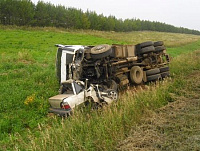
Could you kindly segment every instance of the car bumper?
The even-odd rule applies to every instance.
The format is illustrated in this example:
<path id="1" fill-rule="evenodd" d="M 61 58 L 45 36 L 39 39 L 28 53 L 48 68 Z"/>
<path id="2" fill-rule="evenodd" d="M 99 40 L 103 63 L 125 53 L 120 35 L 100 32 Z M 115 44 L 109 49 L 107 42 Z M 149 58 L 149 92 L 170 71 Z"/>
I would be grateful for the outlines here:
<path id="1" fill-rule="evenodd" d="M 70 109 L 64 109 L 54 108 L 50 108 L 49 111 L 51 113 L 53 113 L 60 116 L 68 116 L 72 114 L 72 110 Z"/>

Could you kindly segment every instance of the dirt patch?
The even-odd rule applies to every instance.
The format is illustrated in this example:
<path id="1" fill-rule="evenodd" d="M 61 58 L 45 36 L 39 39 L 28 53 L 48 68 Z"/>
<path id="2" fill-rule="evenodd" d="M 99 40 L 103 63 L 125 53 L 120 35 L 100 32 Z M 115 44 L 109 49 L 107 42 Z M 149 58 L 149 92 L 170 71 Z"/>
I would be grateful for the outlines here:
<path id="1" fill-rule="evenodd" d="M 170 103 L 164 107 L 161 108 L 155 111 L 148 111 L 141 121 L 141 123 L 134 127 L 132 129 L 128 137 L 124 140 L 120 142 L 116 148 L 116 150 L 149 150 L 193 150 L 200 150 L 200 90 L 200 71 L 194 73 L 189 76 L 190 78 L 186 80 L 192 85 L 190 89 L 187 93 L 188 93 L 187 97 L 179 96 L 175 102 Z"/>

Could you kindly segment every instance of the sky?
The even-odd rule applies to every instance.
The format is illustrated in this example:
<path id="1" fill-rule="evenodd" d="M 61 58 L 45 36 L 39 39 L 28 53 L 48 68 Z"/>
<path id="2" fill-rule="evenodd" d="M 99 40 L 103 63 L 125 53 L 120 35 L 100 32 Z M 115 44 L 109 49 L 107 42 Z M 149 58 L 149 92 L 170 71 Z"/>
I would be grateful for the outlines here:
<path id="1" fill-rule="evenodd" d="M 156 21 L 173 25 L 177 27 L 183 27 L 191 29 L 199 30 L 200 32 L 200 0 L 41 0 L 44 2 L 49 2 L 56 5 L 60 4 L 61 5 L 68 7 L 72 7 L 76 8 L 81 9 L 84 11 L 88 10 L 93 11 L 94 11 L 98 14 L 102 14 L 106 16 L 112 15 L 116 17 L 117 18 L 127 19 L 127 18 L 131 19 L 134 18 L 143 20 Z M 36 4 L 37 4 L 38 0 L 31 0 Z"/>

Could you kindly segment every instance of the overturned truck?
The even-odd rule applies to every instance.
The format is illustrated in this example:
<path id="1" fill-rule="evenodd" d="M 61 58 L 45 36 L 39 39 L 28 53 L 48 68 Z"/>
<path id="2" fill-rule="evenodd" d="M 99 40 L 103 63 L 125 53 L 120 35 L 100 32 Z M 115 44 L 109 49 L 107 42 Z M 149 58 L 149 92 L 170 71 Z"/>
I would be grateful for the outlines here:
<path id="1" fill-rule="evenodd" d="M 166 52 L 166 49 L 162 41 L 155 42 L 150 41 L 142 43 L 135 45 L 120 45 L 116 44 L 110 45 L 104 44 L 95 46 L 63 45 L 58 45 L 56 66 L 57 72 L 57 76 L 60 83 L 61 83 L 69 79 L 84 81 L 88 79 L 89 83 L 98 84 L 105 88 L 112 89 L 119 89 L 131 84 L 132 85 L 136 85 L 150 81 L 164 78 L 169 76 L 169 56 Z"/>

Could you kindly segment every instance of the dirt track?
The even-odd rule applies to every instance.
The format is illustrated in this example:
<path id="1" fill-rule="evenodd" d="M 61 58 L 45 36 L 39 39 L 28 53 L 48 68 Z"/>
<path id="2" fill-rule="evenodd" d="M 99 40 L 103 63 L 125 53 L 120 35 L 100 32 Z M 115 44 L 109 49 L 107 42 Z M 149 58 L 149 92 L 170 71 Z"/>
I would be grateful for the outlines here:
<path id="1" fill-rule="evenodd" d="M 181 150 L 179 151 L 187 150 L 185 151 L 194 150 L 200 150 L 200 71 L 191 74 L 189 79 L 187 79 L 188 83 L 192 85 L 192 90 L 187 92 L 187 97 L 180 96 L 176 98 L 177 101 L 170 103 L 166 106 L 155 111 L 151 111 L 142 119 L 141 123 L 134 127 L 132 129 L 129 136 L 124 140 L 120 142 L 116 148 L 116 150 L 137 150 L 147 150 L 145 151 L 154 150 Z"/>

